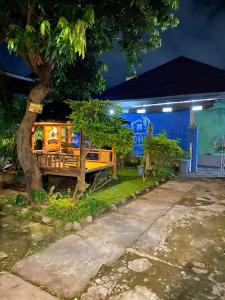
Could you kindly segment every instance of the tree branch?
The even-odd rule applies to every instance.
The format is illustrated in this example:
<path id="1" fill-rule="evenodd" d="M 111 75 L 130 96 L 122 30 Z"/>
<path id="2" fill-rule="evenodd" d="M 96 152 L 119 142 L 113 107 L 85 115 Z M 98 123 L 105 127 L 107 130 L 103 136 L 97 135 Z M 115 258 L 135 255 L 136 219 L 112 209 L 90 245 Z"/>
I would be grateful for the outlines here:
<path id="1" fill-rule="evenodd" d="M 35 74 L 39 76 L 40 75 L 40 71 L 38 66 L 36 62 L 35 55 L 34 53 L 28 51 L 27 53 L 24 53 L 24 56 L 25 58 L 28 62 L 32 69 Z"/>
<path id="2" fill-rule="evenodd" d="M 33 12 L 34 10 L 32 5 L 28 4 L 27 17 L 26 21 L 26 25 L 30 25 L 32 20 Z"/>

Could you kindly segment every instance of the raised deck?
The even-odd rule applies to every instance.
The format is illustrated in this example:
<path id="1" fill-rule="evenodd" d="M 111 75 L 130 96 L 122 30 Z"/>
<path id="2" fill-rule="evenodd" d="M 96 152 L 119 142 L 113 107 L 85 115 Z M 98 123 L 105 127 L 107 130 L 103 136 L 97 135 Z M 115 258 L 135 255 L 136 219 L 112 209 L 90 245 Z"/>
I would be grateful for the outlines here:
<path id="1" fill-rule="evenodd" d="M 43 175 L 53 175 L 74 177 L 78 177 L 80 173 L 80 148 L 67 148 L 62 150 L 62 152 L 52 152 L 38 151 L 34 151 L 38 164 Z M 88 151 L 86 163 L 86 168 L 85 173 L 90 173 L 99 171 L 114 167 L 114 154 L 112 150 L 98 149 L 92 149 Z"/>

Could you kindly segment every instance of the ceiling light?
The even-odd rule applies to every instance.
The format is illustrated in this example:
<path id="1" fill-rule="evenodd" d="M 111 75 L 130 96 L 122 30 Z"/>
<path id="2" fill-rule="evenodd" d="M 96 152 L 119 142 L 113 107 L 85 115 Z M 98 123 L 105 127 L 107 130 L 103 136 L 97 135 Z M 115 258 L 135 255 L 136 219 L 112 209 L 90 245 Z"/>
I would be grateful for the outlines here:
<path id="1" fill-rule="evenodd" d="M 216 98 L 206 98 L 204 99 L 196 99 L 188 100 L 176 101 L 156 103 L 146 104 L 142 105 L 142 107 L 150 107 L 166 105 L 171 105 L 176 104 L 174 105 L 179 104 L 190 103 L 194 104 L 195 103 L 209 101 L 214 101 L 218 99 Z M 140 105 L 138 106 L 133 106 L 133 108 L 141 107 L 140 106 Z"/>
<path id="2" fill-rule="evenodd" d="M 111 109 L 109 112 L 112 116 L 114 114 L 114 110 Z"/>
<path id="3" fill-rule="evenodd" d="M 172 112 L 172 107 L 164 107 L 163 110 L 163 112 Z"/>
<path id="4" fill-rule="evenodd" d="M 143 114 L 147 111 L 145 109 L 137 109 L 137 113 Z"/>
<path id="5" fill-rule="evenodd" d="M 193 106 L 192 109 L 194 111 L 200 111 L 204 108 L 201 106 Z"/>

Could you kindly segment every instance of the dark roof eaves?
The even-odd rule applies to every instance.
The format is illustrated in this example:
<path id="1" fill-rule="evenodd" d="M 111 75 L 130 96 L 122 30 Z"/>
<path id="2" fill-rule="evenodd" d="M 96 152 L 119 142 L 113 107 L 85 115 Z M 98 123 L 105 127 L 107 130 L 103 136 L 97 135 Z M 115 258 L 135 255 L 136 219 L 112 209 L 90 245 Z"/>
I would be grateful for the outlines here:
<path id="1" fill-rule="evenodd" d="M 193 98 L 198 99 L 204 99 L 211 98 L 209 99 L 216 98 L 221 98 L 225 100 L 225 90 L 224 92 L 220 92 L 216 93 L 215 92 L 209 93 L 188 94 L 171 96 L 153 97 L 140 98 L 126 99 L 114 99 L 110 100 L 109 98 L 110 101 L 119 102 L 124 102 L 141 101 L 150 101 L 154 100 L 155 101 L 169 99 L 182 99 L 180 100 Z"/>

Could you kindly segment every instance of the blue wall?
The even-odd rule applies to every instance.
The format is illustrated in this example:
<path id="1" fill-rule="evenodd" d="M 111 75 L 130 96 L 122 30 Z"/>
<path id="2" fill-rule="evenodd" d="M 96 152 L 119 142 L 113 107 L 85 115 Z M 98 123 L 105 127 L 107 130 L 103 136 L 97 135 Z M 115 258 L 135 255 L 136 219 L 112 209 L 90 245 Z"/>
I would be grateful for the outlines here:
<path id="1" fill-rule="evenodd" d="M 128 127 L 134 130 L 134 144 L 133 151 L 134 155 L 139 156 L 143 156 L 143 149 L 142 145 L 143 143 L 143 139 L 147 134 L 147 129 L 149 124 L 152 124 L 153 128 L 153 134 L 156 135 L 160 133 L 160 131 L 164 130 L 167 132 L 169 139 L 179 139 L 181 147 L 184 151 L 188 150 L 188 129 L 190 122 L 190 111 L 179 111 L 177 112 L 164 113 L 162 112 L 157 113 L 141 114 L 122 114 L 123 118 L 129 121 L 130 123 Z"/>

